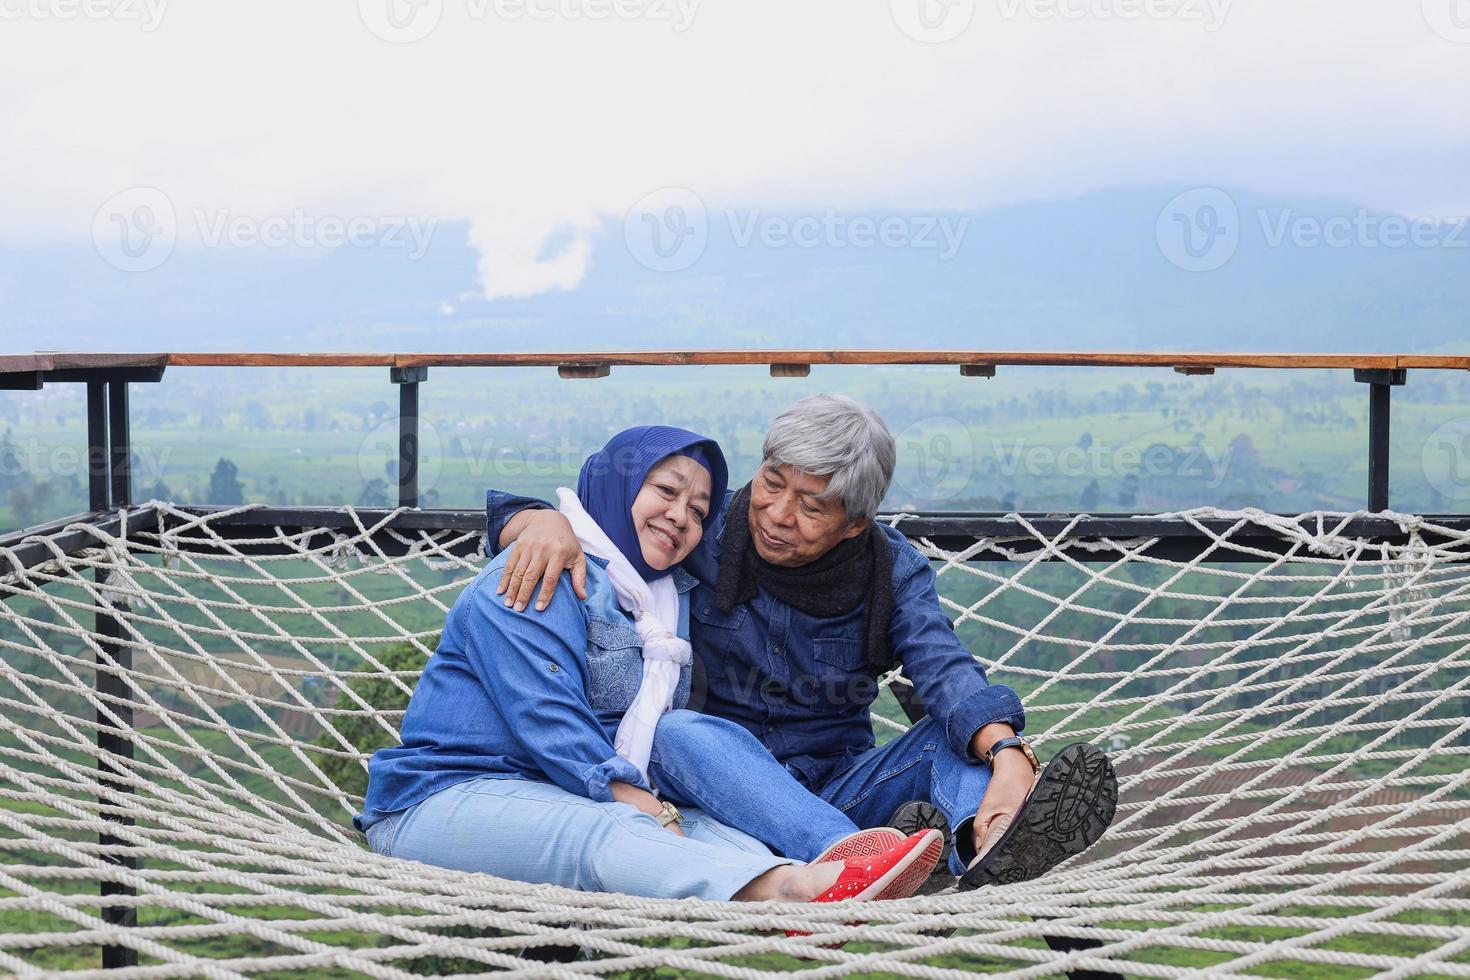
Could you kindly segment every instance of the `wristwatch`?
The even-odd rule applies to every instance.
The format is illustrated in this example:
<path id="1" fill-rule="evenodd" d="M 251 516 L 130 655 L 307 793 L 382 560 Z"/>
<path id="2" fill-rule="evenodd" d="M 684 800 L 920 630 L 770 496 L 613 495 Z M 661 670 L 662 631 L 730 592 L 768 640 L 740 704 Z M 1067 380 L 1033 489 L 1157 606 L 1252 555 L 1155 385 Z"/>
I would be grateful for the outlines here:
<path id="1" fill-rule="evenodd" d="M 981 757 L 981 761 L 993 770 L 994 757 L 1002 750 L 1013 748 L 1020 749 L 1030 764 L 1033 770 L 1033 774 L 1039 774 L 1042 768 L 1029 740 L 1019 736 L 1012 736 L 999 739 L 993 743 L 990 747 Z"/>
<path id="2" fill-rule="evenodd" d="M 667 828 L 671 823 L 676 824 L 682 820 L 682 816 L 679 811 L 671 802 L 664 799 L 660 812 L 654 816 L 658 821 L 661 827 Z"/>

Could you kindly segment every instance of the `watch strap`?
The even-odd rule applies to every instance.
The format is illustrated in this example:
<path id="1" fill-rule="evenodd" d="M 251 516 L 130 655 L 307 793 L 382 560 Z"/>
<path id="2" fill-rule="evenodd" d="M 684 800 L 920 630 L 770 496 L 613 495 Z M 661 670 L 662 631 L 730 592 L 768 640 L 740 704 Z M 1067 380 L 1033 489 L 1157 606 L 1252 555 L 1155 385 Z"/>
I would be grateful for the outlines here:
<path id="1" fill-rule="evenodd" d="M 1004 750 L 1014 748 L 1022 751 L 1035 772 L 1039 773 L 1041 768 L 1035 754 L 1031 749 L 1028 741 L 1018 736 L 1012 736 L 999 739 L 991 745 L 980 760 L 993 769 L 995 755 Z"/>

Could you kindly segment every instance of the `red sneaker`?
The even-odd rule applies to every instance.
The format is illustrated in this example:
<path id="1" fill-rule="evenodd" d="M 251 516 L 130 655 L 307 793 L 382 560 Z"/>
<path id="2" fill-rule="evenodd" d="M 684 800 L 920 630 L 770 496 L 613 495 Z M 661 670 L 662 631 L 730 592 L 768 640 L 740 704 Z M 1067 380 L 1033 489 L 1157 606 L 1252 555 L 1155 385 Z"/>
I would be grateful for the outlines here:
<path id="1" fill-rule="evenodd" d="M 850 858 L 835 884 L 811 901 L 820 902 L 888 900 L 909 897 L 927 880 L 943 851 L 943 835 L 937 830 L 929 829 L 910 835 L 899 844 L 878 855 Z M 787 936 L 807 936 L 811 933 L 788 930 Z"/>
<path id="2" fill-rule="evenodd" d="M 905 839 L 904 834 L 892 828 L 885 827 L 858 831 L 841 838 L 828 847 L 810 863 L 815 864 L 881 854 L 901 844 Z"/>

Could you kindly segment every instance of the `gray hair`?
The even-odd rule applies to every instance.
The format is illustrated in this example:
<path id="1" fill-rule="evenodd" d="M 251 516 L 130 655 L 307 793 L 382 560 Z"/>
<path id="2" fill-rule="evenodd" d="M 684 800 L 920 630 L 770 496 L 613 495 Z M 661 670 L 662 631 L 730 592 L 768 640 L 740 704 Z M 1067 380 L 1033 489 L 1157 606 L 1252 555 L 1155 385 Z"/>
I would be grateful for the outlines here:
<path id="1" fill-rule="evenodd" d="M 832 477 L 823 498 L 839 497 L 849 522 L 874 519 L 891 482 L 896 462 L 895 441 L 883 421 L 873 410 L 850 397 L 822 394 L 803 399 L 775 419 L 768 428 L 763 447 L 763 465 L 788 466 L 804 474 Z"/>

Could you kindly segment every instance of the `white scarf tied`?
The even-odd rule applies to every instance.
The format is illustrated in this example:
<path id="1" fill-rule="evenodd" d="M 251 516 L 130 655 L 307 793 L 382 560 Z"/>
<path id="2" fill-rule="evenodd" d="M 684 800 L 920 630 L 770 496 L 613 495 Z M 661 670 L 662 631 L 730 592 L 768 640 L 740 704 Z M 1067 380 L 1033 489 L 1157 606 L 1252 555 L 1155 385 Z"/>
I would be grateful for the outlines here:
<path id="1" fill-rule="evenodd" d="M 558 487 L 559 512 L 567 518 L 585 553 L 607 560 L 607 570 L 620 607 L 631 614 L 642 644 L 643 669 L 641 683 L 631 705 L 620 722 L 613 745 L 618 754 L 629 760 L 646 779 L 655 729 L 662 714 L 671 709 L 681 670 L 692 658 L 690 643 L 676 635 L 680 599 L 671 574 L 648 584 L 588 514 L 573 490 Z"/>

